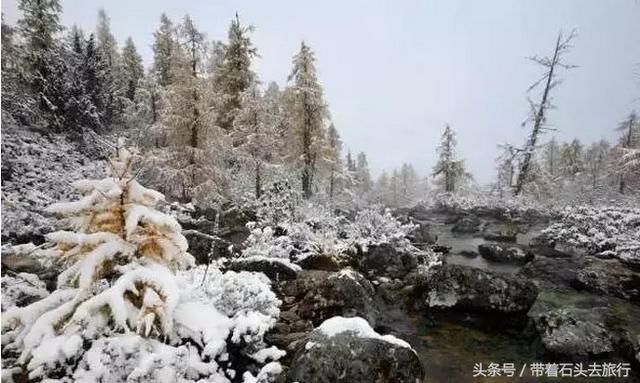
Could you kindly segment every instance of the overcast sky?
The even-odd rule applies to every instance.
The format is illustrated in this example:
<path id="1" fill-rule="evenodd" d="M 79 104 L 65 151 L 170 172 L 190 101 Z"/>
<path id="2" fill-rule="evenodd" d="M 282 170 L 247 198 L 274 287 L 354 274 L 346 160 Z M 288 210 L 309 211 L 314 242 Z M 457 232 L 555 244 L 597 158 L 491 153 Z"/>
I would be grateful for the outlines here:
<path id="1" fill-rule="evenodd" d="M 152 35 L 163 11 L 177 22 L 188 12 L 210 39 L 225 39 L 229 23 L 237 9 L 242 22 L 256 26 L 252 38 L 261 56 L 253 65 L 263 82 L 274 80 L 283 85 L 291 68 L 291 58 L 303 39 L 315 50 L 319 75 L 333 119 L 343 138 L 346 148 L 367 153 L 374 173 L 411 161 L 422 174 L 429 172 L 435 161 L 435 148 L 445 123 L 450 123 L 458 135 L 460 153 L 477 179 L 485 183 L 493 177 L 497 144 L 504 142 L 523 143 L 526 133 L 521 126 L 528 109 L 526 89 L 540 74 L 540 69 L 525 58 L 532 55 L 550 53 L 558 31 L 576 28 L 579 36 L 566 60 L 580 67 L 562 75 L 564 82 L 555 92 L 554 103 L 559 107 L 548 116 L 561 140 L 577 137 L 586 142 L 614 137 L 613 129 L 633 108 L 640 109 L 640 0 L 603 0 L 381 1 L 375 0 L 349 1 L 327 0 L 318 1 L 146 0 L 63 0 L 63 23 L 68 26 L 76 23 L 86 30 L 93 30 L 98 8 L 104 8 L 111 18 L 113 32 L 121 43 L 131 35 L 148 65 L 150 64 Z M 7 21 L 13 23 L 17 17 L 16 0 L 4 0 L 1 5 Z"/>

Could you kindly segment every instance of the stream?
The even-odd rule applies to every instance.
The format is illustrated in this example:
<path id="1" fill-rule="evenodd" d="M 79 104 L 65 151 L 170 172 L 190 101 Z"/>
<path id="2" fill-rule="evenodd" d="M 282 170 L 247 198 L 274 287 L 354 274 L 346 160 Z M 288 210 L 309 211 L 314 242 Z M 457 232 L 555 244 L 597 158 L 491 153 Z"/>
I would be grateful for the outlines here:
<path id="1" fill-rule="evenodd" d="M 631 377 L 625 379 L 619 378 L 575 377 L 553 378 L 531 377 L 531 363 L 559 363 L 571 361 L 550 360 L 539 353 L 540 348 L 531 344 L 532 336 L 527 334 L 521 329 L 502 329 L 490 331 L 475 325 L 463 318 L 453 318 L 432 320 L 421 316 L 410 316 L 398 310 L 392 314 L 396 322 L 399 335 L 405 337 L 418 353 L 426 372 L 424 382 L 436 383 L 507 382 L 611 382 L 623 381 L 627 383 L 638 382 L 637 378 Z M 468 266 L 501 273 L 516 273 L 523 266 L 488 261 L 481 256 L 471 257 L 459 254 L 465 251 L 478 251 L 478 245 L 489 242 L 480 237 L 469 234 L 451 233 L 451 224 L 444 224 L 441 219 L 430 223 L 431 229 L 438 236 L 437 244 L 451 246 L 451 252 L 444 256 L 444 262 Z M 480 362 L 485 370 L 491 362 L 501 365 L 505 363 L 514 363 L 515 373 L 513 377 L 499 376 L 474 377 L 474 365 Z M 518 234 L 517 245 L 527 245 L 533 237 L 538 234 L 542 227 L 534 227 L 525 234 Z M 524 365 L 523 376 L 519 376 Z M 589 363 L 584 363 L 585 370 Z M 488 327 L 496 328 L 494 324 Z"/>

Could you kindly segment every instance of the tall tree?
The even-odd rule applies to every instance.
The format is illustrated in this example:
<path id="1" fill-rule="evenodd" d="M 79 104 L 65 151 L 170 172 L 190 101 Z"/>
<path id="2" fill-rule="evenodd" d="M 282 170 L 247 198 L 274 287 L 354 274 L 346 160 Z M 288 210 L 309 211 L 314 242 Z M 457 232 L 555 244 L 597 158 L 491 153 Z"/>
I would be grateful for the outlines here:
<path id="1" fill-rule="evenodd" d="M 327 137 L 329 152 L 330 167 L 329 172 L 329 195 L 330 201 L 332 201 L 336 192 L 338 175 L 341 170 L 341 153 L 342 143 L 338 132 L 333 123 L 331 123 L 327 132 Z"/>
<path id="2" fill-rule="evenodd" d="M 448 123 L 441 137 L 441 143 L 437 149 L 439 157 L 437 162 L 433 169 L 433 177 L 437 179 L 445 192 L 450 193 L 455 193 L 465 178 L 469 177 L 465 170 L 463 160 L 459 160 L 456 153 L 457 139 L 456 141 L 455 133 Z"/>
<path id="3" fill-rule="evenodd" d="M 635 111 L 632 111 L 626 119 L 618 126 L 617 130 L 622 133 L 620 140 L 620 150 L 623 160 L 627 155 L 627 159 L 631 150 L 640 147 L 640 122 Z M 624 165 L 627 161 L 621 161 L 621 165 L 619 172 L 618 191 L 622 194 L 626 193 L 627 185 L 627 179 L 629 175 L 629 167 Z"/>
<path id="4" fill-rule="evenodd" d="M 160 25 L 158 29 L 154 34 L 154 41 L 152 47 L 154 55 L 153 66 L 153 71 L 159 85 L 165 87 L 173 83 L 172 69 L 174 56 L 176 49 L 176 32 L 173 24 L 166 14 L 162 13 L 160 20 Z"/>
<path id="5" fill-rule="evenodd" d="M 544 68 L 544 72 L 542 77 L 529 87 L 529 92 L 543 85 L 540 103 L 530 101 L 531 107 L 531 115 L 528 121 L 532 122 L 532 128 L 522 153 L 522 159 L 515 190 L 516 195 L 521 193 L 525 184 L 528 179 L 530 170 L 539 139 L 542 134 L 549 129 L 547 123 L 547 113 L 549 109 L 553 107 L 551 100 L 551 92 L 560 82 L 558 78 L 558 73 L 559 69 L 569 69 L 575 66 L 567 64 L 563 61 L 564 55 L 570 50 L 572 41 L 576 35 L 574 30 L 568 36 L 564 37 L 561 31 L 558 35 L 552 57 L 545 56 L 543 57 L 535 56 L 530 59 Z"/>
<path id="6" fill-rule="evenodd" d="M 59 129 L 63 124 L 61 113 L 64 106 L 63 83 L 61 79 L 64 73 L 64 63 L 60 55 L 60 48 L 56 43 L 57 34 L 62 30 L 59 20 L 60 14 L 62 9 L 58 0 L 21 0 L 17 6 L 22 13 L 22 17 L 18 21 L 18 30 L 24 42 L 21 57 L 21 64 L 22 68 L 21 75 L 22 80 L 29 89 L 39 106 L 39 109 L 50 117 L 50 124 Z"/>
<path id="7" fill-rule="evenodd" d="M 249 26 L 245 27 L 241 26 L 237 12 L 235 19 L 233 19 L 228 32 L 228 42 L 225 48 L 223 61 L 216 73 L 214 81 L 218 99 L 218 108 L 216 122 L 219 127 L 228 132 L 233 126 L 233 122 L 241 106 L 241 95 L 251 85 L 255 78 L 255 74 L 250 69 L 252 58 L 257 55 L 256 50 L 253 46 L 248 34 L 253 31 L 253 27 Z"/>
<path id="8" fill-rule="evenodd" d="M 366 154 L 364 152 L 360 152 L 357 156 L 356 162 L 355 175 L 356 181 L 359 189 L 362 194 L 366 193 L 370 191 L 372 186 L 372 183 L 368 161 Z"/>
<path id="9" fill-rule="evenodd" d="M 207 111 L 208 87 L 202 75 L 204 68 L 203 58 L 206 51 L 204 35 L 196 28 L 189 16 L 185 16 L 183 23 L 179 27 L 178 42 L 172 55 L 172 66 L 169 70 L 174 81 L 166 88 L 166 102 L 161 114 L 161 126 L 165 134 L 167 147 L 157 149 L 151 157 L 157 159 L 157 170 L 150 175 L 165 185 L 167 194 L 180 200 L 202 202 L 206 199 L 219 197 L 224 184 L 216 162 L 218 158 L 214 149 L 214 144 L 218 138 L 213 126 L 207 123 Z"/>
<path id="10" fill-rule="evenodd" d="M 241 109 L 234 122 L 233 134 L 237 143 L 235 150 L 239 154 L 238 158 L 241 165 L 248 170 L 253 176 L 253 186 L 256 200 L 262 196 L 265 173 L 265 168 L 275 161 L 276 147 L 276 137 L 273 130 L 274 126 L 269 125 L 265 108 L 265 104 L 257 85 L 255 83 L 243 93 L 241 100 Z"/>
<path id="11" fill-rule="evenodd" d="M 138 52 L 131 37 L 128 37 L 123 48 L 121 58 L 121 67 L 122 77 L 124 81 L 125 95 L 129 100 L 133 101 L 135 97 L 137 88 L 140 81 L 144 75 L 144 68 L 142 62 L 142 58 Z"/>
<path id="12" fill-rule="evenodd" d="M 299 52 L 293 57 L 293 69 L 289 77 L 290 86 L 287 90 L 288 105 L 290 122 L 290 129 L 291 149 L 289 158 L 295 165 L 301 169 L 301 181 L 304 198 L 311 198 L 313 191 L 313 183 L 317 168 L 317 164 L 326 147 L 325 120 L 328 115 L 326 104 L 323 97 L 323 91 L 317 79 L 314 53 L 303 41 Z"/>
<path id="13" fill-rule="evenodd" d="M 119 69 L 120 59 L 117 42 L 115 37 L 111 31 L 110 23 L 110 19 L 104 9 L 99 9 L 96 30 L 96 38 L 97 46 L 101 52 L 100 55 L 104 61 L 105 71 L 104 82 L 103 86 L 106 94 L 106 102 L 104 108 L 104 121 L 105 125 L 110 126 L 116 119 L 121 111 L 122 107 L 120 98 L 123 92 L 121 85 Z"/>

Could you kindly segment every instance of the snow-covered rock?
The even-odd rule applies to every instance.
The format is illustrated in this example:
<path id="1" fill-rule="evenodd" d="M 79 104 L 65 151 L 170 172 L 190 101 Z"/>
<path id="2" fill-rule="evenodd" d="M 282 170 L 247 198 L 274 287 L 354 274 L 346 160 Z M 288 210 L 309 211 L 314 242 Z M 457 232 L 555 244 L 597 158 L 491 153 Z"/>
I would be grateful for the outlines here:
<path id="1" fill-rule="evenodd" d="M 410 383 L 422 381 L 424 370 L 417 355 L 407 342 L 390 335 L 381 335 L 374 331 L 365 319 L 356 317 L 346 318 L 337 316 L 326 320 L 303 341 L 301 341 L 291 364 L 289 374 L 290 381 L 328 383 L 381 383 L 385 382 Z"/>

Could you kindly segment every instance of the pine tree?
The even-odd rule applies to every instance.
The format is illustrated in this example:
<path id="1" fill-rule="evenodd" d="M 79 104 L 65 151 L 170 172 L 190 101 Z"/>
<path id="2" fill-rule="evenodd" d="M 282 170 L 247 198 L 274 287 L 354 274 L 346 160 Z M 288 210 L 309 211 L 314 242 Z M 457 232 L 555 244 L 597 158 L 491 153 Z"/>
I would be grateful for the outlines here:
<path id="1" fill-rule="evenodd" d="M 133 101 L 135 97 L 137 88 L 140 81 L 144 75 L 144 70 L 141 57 L 138 53 L 131 37 L 128 37 L 126 41 L 121 54 L 121 71 L 125 84 L 125 95 L 129 100 Z"/>
<path id="2" fill-rule="evenodd" d="M 444 191 L 448 193 L 454 193 L 458 190 L 462 183 L 469 175 L 465 172 L 463 160 L 457 159 L 456 150 L 457 140 L 456 142 L 455 133 L 448 124 L 447 124 L 442 136 L 440 145 L 437 149 L 439 157 L 438 161 L 434 167 L 433 172 L 433 177 L 437 179 Z"/>
<path id="3" fill-rule="evenodd" d="M 176 31 L 170 19 L 163 13 L 160 19 L 160 27 L 154 34 L 154 41 L 152 46 L 154 55 L 153 70 L 158 83 L 161 87 L 165 87 L 173 83 L 173 76 L 172 72 L 174 56 L 176 49 Z"/>
<path id="4" fill-rule="evenodd" d="M 217 94 L 217 113 L 216 124 L 225 131 L 229 132 L 233 126 L 233 122 L 241 106 L 241 96 L 244 91 L 249 88 L 254 81 L 255 75 L 250 69 L 251 61 L 257 54 L 248 35 L 253 31 L 253 27 L 242 27 L 239 20 L 238 13 L 232 22 L 228 34 L 228 42 L 224 50 L 224 58 L 216 73 L 214 80 L 215 87 Z"/>
<path id="5" fill-rule="evenodd" d="M 607 176 L 608 161 L 610 149 L 609 143 L 605 140 L 601 140 L 598 142 L 592 143 L 585 152 L 583 161 L 587 175 L 588 181 L 592 191 L 594 192 L 603 187 L 602 182 Z"/>
<path id="6" fill-rule="evenodd" d="M 305 198 L 310 198 L 313 192 L 314 177 L 316 173 L 319 160 L 326 148 L 325 120 L 328 114 L 326 104 L 323 98 L 323 91 L 317 79 L 314 54 L 308 46 L 302 42 L 299 53 L 293 57 L 293 69 L 289 77 L 290 85 L 287 90 L 287 99 L 289 120 L 291 150 L 289 154 L 290 161 L 301 170 L 301 177 L 302 191 Z"/>

